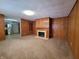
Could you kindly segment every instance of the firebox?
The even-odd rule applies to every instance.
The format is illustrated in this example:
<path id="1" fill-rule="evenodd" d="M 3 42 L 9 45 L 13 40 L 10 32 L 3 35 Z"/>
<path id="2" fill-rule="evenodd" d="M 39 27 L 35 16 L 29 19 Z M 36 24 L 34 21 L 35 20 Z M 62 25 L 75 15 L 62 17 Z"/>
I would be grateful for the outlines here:
<path id="1" fill-rule="evenodd" d="M 43 32 L 38 32 L 38 36 L 43 37 L 45 36 L 45 33 Z"/>
<path id="2" fill-rule="evenodd" d="M 47 39 L 46 36 L 46 31 L 44 30 L 37 30 L 37 38 L 46 39 Z"/>

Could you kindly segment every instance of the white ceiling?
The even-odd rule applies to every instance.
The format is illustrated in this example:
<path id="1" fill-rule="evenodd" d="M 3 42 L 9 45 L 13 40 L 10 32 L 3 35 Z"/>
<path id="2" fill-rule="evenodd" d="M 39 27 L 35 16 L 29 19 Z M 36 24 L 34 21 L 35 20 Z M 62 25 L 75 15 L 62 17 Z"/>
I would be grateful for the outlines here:
<path id="1" fill-rule="evenodd" d="M 46 17 L 50 17 L 54 18 L 68 16 L 68 15 L 73 7 L 76 1 L 77 0 L 0 0 L 0 13 L 7 15 L 5 16 L 12 18 L 10 17 L 15 18 L 23 18 L 31 20 L 38 18 Z M 31 10 L 35 12 L 35 15 L 31 16 L 27 16 L 23 14 L 22 15 L 22 11 L 24 11 L 25 10 Z"/>

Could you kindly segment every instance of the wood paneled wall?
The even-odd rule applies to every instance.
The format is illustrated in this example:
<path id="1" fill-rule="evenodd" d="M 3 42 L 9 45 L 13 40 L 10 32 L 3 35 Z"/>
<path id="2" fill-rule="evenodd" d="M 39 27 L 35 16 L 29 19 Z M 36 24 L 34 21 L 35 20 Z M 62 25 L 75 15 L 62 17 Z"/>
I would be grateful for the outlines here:
<path id="1" fill-rule="evenodd" d="M 32 27 L 31 29 L 32 26 L 30 25 L 32 25 L 31 22 L 32 21 L 28 21 L 24 19 L 21 19 L 21 36 L 25 36 L 31 34 L 32 30 Z"/>
<path id="2" fill-rule="evenodd" d="M 56 18 L 54 19 L 52 24 L 53 28 L 52 29 L 54 39 L 55 38 L 61 39 L 65 39 L 66 33 L 67 33 L 66 26 L 67 28 L 66 23 L 67 17 L 62 17 L 64 18 Z"/>
<path id="3" fill-rule="evenodd" d="M 32 29 L 33 27 L 32 31 L 32 35 L 33 33 L 35 36 L 36 32 L 36 21 L 31 22 L 33 23 Z"/>
<path id="4" fill-rule="evenodd" d="M 68 17 L 69 18 L 68 21 L 68 39 L 72 49 L 74 56 L 75 54 L 75 59 L 79 59 L 79 0 L 78 0 L 76 4 Z"/>
<path id="5" fill-rule="evenodd" d="M 5 25 L 4 20 L 5 16 L 1 14 L 0 15 L 0 41 L 5 39 Z"/>

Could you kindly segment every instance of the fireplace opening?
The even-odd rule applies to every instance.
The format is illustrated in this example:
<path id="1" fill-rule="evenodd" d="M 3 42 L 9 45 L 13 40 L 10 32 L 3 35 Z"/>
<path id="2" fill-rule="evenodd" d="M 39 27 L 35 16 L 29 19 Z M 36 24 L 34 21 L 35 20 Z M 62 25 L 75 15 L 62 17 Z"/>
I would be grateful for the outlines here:
<path id="1" fill-rule="evenodd" d="M 43 32 L 38 32 L 38 34 L 40 37 L 44 37 L 45 35 L 45 33 Z"/>

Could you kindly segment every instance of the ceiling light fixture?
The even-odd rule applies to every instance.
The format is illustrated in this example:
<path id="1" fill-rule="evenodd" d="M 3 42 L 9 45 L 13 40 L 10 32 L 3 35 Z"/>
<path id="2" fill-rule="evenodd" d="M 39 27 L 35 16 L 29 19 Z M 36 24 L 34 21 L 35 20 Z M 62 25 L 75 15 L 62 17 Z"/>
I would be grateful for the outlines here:
<path id="1" fill-rule="evenodd" d="M 29 10 L 25 10 L 24 12 L 23 10 L 23 14 L 30 16 L 34 15 L 35 13 L 33 11 Z"/>

